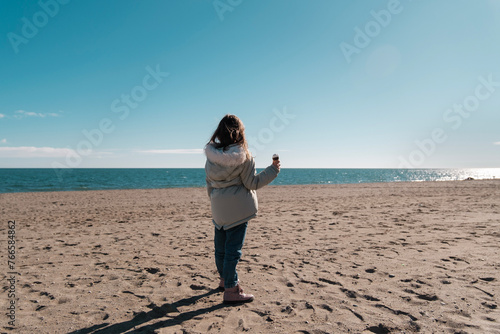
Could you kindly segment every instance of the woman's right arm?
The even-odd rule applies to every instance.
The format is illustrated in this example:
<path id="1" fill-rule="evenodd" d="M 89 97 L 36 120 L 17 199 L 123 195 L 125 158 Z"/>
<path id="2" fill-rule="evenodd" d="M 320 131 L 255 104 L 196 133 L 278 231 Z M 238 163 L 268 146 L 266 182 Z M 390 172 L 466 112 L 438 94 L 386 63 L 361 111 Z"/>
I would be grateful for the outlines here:
<path id="1" fill-rule="evenodd" d="M 264 170 L 258 174 L 256 173 L 255 162 L 253 157 L 245 162 L 241 175 L 241 179 L 243 184 L 247 189 L 252 190 L 256 190 L 263 187 L 271 182 L 278 176 L 279 172 L 279 168 L 275 165 L 271 165 Z"/>
<path id="2" fill-rule="evenodd" d="M 209 197 L 210 197 L 213 187 L 212 187 L 210 182 L 208 178 L 208 177 L 206 178 L 207 192 Z"/>

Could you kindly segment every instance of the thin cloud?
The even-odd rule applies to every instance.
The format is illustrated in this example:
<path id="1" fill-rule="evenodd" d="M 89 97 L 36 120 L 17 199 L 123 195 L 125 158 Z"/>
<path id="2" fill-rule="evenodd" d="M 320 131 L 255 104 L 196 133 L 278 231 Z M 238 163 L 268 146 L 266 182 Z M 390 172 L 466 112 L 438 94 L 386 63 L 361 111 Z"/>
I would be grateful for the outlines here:
<path id="1" fill-rule="evenodd" d="M 496 142 L 492 143 L 495 145 L 500 145 L 500 141 Z"/>
<path id="2" fill-rule="evenodd" d="M 0 147 L 0 157 L 4 158 L 7 157 L 25 158 L 44 157 L 64 157 L 68 155 L 75 155 L 77 154 L 74 150 L 66 148 L 40 147 L 31 147 L 23 146 L 21 147 Z"/>
<path id="3" fill-rule="evenodd" d="M 61 115 L 58 113 L 41 113 L 31 112 L 23 110 L 17 110 L 15 113 L 14 117 L 19 119 L 29 117 L 38 117 L 42 118 L 49 117 L 57 117 Z"/>
<path id="4" fill-rule="evenodd" d="M 3 144 L 7 143 L 7 141 L 4 137 L 4 139 L 0 140 L 0 143 Z"/>
<path id="5" fill-rule="evenodd" d="M 27 117 L 45 117 L 45 115 L 41 113 L 29 112 L 22 110 L 18 110 L 14 113 L 17 114 L 14 116 L 18 118 Z"/>
<path id="6" fill-rule="evenodd" d="M 166 149 L 162 150 L 144 150 L 138 151 L 139 153 L 158 154 L 202 154 L 204 150 L 200 149 Z"/>
<path id="7" fill-rule="evenodd" d="M 0 113 L 0 119 L 6 117 L 5 115 Z"/>

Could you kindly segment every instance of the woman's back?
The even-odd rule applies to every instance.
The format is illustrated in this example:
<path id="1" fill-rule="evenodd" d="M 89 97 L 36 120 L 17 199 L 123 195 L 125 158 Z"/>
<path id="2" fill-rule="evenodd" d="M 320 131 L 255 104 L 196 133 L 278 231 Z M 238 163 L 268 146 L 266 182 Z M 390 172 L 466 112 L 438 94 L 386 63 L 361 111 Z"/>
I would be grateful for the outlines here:
<path id="1" fill-rule="evenodd" d="M 225 151 L 221 149 L 217 149 L 213 144 L 209 144 L 205 149 L 207 160 L 205 167 L 206 173 L 207 190 L 211 200 L 213 222 L 216 227 L 227 229 L 248 221 L 256 216 L 258 209 L 258 204 L 256 190 L 268 184 L 277 177 L 279 170 L 276 166 L 272 165 L 265 169 L 262 173 L 256 174 L 254 158 L 247 158 L 243 147 L 237 144 L 231 146 Z"/>

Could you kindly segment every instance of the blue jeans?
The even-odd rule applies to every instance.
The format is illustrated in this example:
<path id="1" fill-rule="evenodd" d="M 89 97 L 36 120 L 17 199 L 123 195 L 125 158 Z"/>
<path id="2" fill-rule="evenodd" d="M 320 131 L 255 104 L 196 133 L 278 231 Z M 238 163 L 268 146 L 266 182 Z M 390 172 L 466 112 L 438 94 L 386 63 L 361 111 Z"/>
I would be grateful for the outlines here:
<path id="1" fill-rule="evenodd" d="M 215 258 L 216 266 L 220 276 L 224 281 L 225 288 L 230 288 L 235 287 L 238 283 L 238 276 L 236 271 L 236 267 L 241 257 L 242 253 L 241 249 L 242 249 L 247 230 L 248 222 L 246 222 L 237 226 L 227 230 L 221 229 L 219 230 L 215 227 L 214 243 L 215 247 Z"/>

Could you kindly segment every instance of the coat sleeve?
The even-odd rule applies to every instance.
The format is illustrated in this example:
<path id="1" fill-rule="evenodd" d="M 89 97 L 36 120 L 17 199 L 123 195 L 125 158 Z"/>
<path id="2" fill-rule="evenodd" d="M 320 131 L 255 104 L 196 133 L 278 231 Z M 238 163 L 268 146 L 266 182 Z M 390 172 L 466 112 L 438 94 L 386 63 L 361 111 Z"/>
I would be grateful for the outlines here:
<path id="1" fill-rule="evenodd" d="M 206 180 L 207 192 L 209 197 L 210 197 L 213 187 L 212 187 L 210 182 L 207 176 Z"/>
<path id="2" fill-rule="evenodd" d="M 277 168 L 273 165 L 268 166 L 267 168 L 258 174 L 256 173 L 255 162 L 253 157 L 245 162 L 243 169 L 241 173 L 241 179 L 243 184 L 247 189 L 252 190 L 256 190 L 265 186 L 272 182 L 278 175 L 279 172 Z"/>

